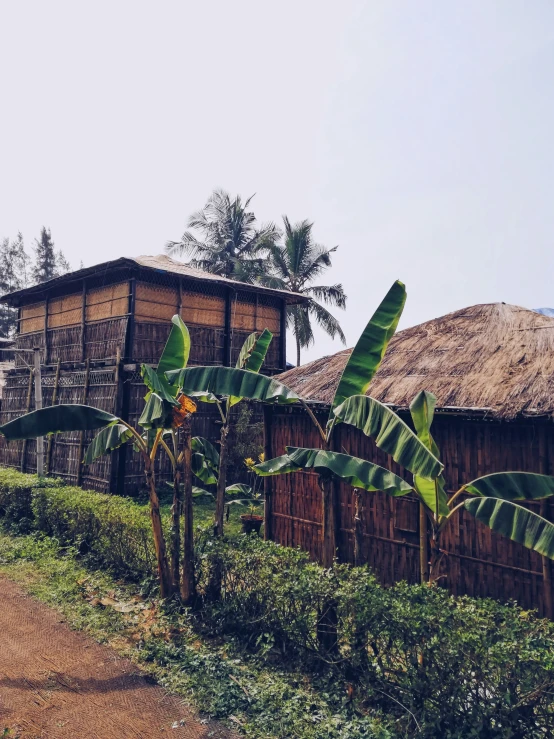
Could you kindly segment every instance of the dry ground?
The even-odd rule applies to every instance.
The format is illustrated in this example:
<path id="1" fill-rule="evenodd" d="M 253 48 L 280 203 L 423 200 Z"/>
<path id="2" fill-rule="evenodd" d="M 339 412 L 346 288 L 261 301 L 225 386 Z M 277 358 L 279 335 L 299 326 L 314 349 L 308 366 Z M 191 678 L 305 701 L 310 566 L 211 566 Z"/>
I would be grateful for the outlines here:
<path id="1" fill-rule="evenodd" d="M 19 586 L 0 576 L 0 738 L 4 730 L 10 739 L 140 739 L 163 737 L 178 739 L 229 739 L 231 735 L 213 722 L 201 722 L 181 700 L 148 681 L 147 676 L 129 661 L 121 658 L 112 650 L 69 628 L 59 613 L 25 595 Z"/>

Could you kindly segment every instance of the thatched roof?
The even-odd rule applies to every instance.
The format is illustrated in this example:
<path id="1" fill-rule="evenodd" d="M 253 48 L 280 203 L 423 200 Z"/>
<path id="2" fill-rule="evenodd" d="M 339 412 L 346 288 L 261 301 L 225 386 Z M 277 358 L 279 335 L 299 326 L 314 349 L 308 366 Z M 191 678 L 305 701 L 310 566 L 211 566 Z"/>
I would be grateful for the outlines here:
<path id="1" fill-rule="evenodd" d="M 301 303 L 307 300 L 304 296 L 297 293 L 265 287 L 241 282 L 193 268 L 186 264 L 173 259 L 165 254 L 153 256 L 123 257 L 67 273 L 42 283 L 10 293 L 0 297 L 0 303 L 5 303 L 17 307 L 24 303 L 29 302 L 29 298 L 40 300 L 53 288 L 74 285 L 89 277 L 100 277 L 104 278 L 118 271 L 128 270 L 181 276 L 193 281 L 206 282 L 229 286 L 235 289 L 275 296 L 283 299 L 289 304 Z"/>
<path id="2" fill-rule="evenodd" d="M 439 408 L 485 414 L 494 417 L 513 418 L 519 415 L 554 415 L 554 319 L 517 306 L 497 303 L 473 306 L 398 332 L 391 341 L 382 364 L 367 393 L 381 401 L 402 408 L 407 407 L 418 391 L 429 390 L 437 396 Z M 281 374 L 278 378 L 308 400 L 330 404 L 351 350 L 344 350 L 332 356 L 323 358 Z"/>

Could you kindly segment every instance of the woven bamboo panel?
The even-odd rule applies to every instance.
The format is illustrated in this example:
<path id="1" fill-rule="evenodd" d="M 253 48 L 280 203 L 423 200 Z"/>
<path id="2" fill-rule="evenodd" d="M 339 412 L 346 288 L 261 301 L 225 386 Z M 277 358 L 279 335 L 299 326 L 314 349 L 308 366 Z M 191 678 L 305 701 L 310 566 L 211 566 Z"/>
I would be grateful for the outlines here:
<path id="1" fill-rule="evenodd" d="M 231 324 L 233 329 L 250 332 L 262 330 L 267 327 L 273 334 L 280 334 L 280 321 L 281 315 L 280 310 L 276 307 L 237 300 L 232 304 L 232 317 Z"/>
<path id="2" fill-rule="evenodd" d="M 38 346 L 41 350 L 40 355 L 41 359 L 41 363 L 45 363 L 46 359 L 44 349 L 44 332 L 43 330 L 39 332 L 20 334 L 16 337 L 16 347 L 20 349 L 32 349 Z M 22 354 L 15 352 L 15 364 L 16 368 L 20 368 L 25 367 L 32 363 L 33 358 L 31 354 L 26 353 Z"/>
<path id="3" fill-rule="evenodd" d="M 92 360 L 107 359 L 114 359 L 117 355 L 118 348 L 122 357 L 125 351 L 125 341 L 129 316 L 124 317 L 107 320 L 86 325 L 85 334 L 85 357 Z"/>
<path id="4" fill-rule="evenodd" d="M 23 334 L 43 330 L 45 326 L 45 301 L 22 307 L 20 317 L 19 332 Z"/>
<path id="5" fill-rule="evenodd" d="M 463 510 L 445 527 L 440 548 L 445 552 L 441 565 L 440 584 L 455 594 L 516 600 L 525 608 L 536 608 L 543 614 L 544 602 L 541 556 L 494 533 Z M 448 491 L 453 492 L 476 477 L 498 471 L 515 470 L 552 474 L 554 470 L 554 425 L 550 422 L 521 421 L 505 423 L 435 416 L 434 435 L 446 463 L 445 474 Z M 362 535 L 362 556 L 385 586 L 401 580 L 415 583 L 419 581 L 419 535 L 418 502 L 410 497 L 395 499 L 381 492 L 369 493 L 362 491 L 360 495 L 360 512 Z M 282 544 L 301 547 L 319 560 L 321 549 L 321 495 L 316 474 L 297 473 L 269 478 L 272 500 L 270 529 L 275 540 Z M 308 418 L 298 411 L 274 410 L 271 431 L 273 457 L 282 454 L 285 446 L 319 446 L 319 441 Z M 383 466 L 410 481 L 411 476 L 358 430 L 342 424 L 336 430 L 335 442 L 340 449 Z M 338 559 L 354 563 L 354 494 L 349 485 L 337 484 Z M 539 513 L 539 503 L 528 503 L 528 507 Z"/>
<path id="6" fill-rule="evenodd" d="M 86 322 L 101 320 L 124 315 L 128 313 L 130 287 L 128 282 L 123 282 L 114 284 L 109 286 L 91 289 L 87 291 L 86 300 L 86 312 L 85 314 Z"/>
<path id="7" fill-rule="evenodd" d="M 167 286 L 155 285 L 143 282 L 136 282 L 135 315 L 137 321 L 146 322 L 156 322 L 165 321 L 169 322 L 178 309 L 179 293 L 177 289 Z"/>
<path id="8" fill-rule="evenodd" d="M 184 322 L 189 326 L 196 326 L 217 327 L 224 328 L 225 324 L 225 300 L 222 296 L 211 294 L 204 294 L 188 291 L 184 291 L 182 298 L 182 303 L 181 316 Z"/>
<path id="9" fill-rule="evenodd" d="M 82 319 L 82 303 L 83 297 L 81 292 L 52 299 L 48 302 L 48 328 L 55 328 L 80 324 Z"/>
<path id="10" fill-rule="evenodd" d="M 58 359 L 62 362 L 77 362 L 81 361 L 82 355 L 82 335 L 81 324 L 75 326 L 52 329 L 48 330 L 48 363 L 55 363 Z"/>

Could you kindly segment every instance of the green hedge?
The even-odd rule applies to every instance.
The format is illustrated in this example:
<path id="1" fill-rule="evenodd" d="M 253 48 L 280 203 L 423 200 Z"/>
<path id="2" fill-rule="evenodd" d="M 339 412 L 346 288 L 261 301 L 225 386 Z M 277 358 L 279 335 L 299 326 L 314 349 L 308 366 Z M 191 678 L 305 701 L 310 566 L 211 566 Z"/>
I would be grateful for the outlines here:
<path id="1" fill-rule="evenodd" d="M 496 739 L 512 737 L 529 738 L 551 736 L 554 728 L 554 625 L 514 606 L 487 599 L 455 598 L 441 588 L 400 584 L 385 590 L 367 569 L 338 565 L 328 571 L 310 562 L 304 553 L 251 537 L 242 537 L 231 545 L 206 540 L 198 544 L 200 589 L 208 594 L 213 571 L 222 579 L 222 597 L 216 603 L 205 602 L 201 620 L 213 631 L 230 634 L 249 643 L 253 649 L 280 653 L 288 659 L 297 658 L 316 673 L 330 670 L 345 683 L 356 686 L 354 693 L 360 700 L 362 710 L 381 706 L 386 715 L 397 715 L 398 736 L 412 736 Z M 326 629 L 327 648 L 322 647 L 321 630 Z"/>
<path id="2" fill-rule="evenodd" d="M 0 468 L 0 513 L 5 527 L 16 533 L 27 533 L 37 531 L 56 538 L 61 544 L 75 546 L 92 562 L 110 569 L 115 575 L 125 577 L 131 580 L 142 580 L 154 571 L 155 561 L 148 507 L 132 500 L 66 486 L 59 479 L 40 479 L 35 475 L 29 475 L 5 468 Z"/>
<path id="3" fill-rule="evenodd" d="M 204 603 L 197 623 L 211 635 L 230 634 L 261 657 L 275 660 L 282 666 L 296 660 L 312 677 L 324 675 L 344 686 L 345 700 L 354 700 L 360 711 L 380 709 L 394 721 L 398 736 L 493 739 L 554 737 L 554 625 L 512 605 L 484 599 L 454 598 L 442 589 L 400 584 L 384 590 L 367 569 L 337 565 L 328 571 L 310 562 L 304 553 L 243 535 L 230 541 L 216 541 L 205 531 L 196 541 L 198 586 Z M 0 468 L 0 511 L 5 525 L 15 531 L 40 531 L 78 549 L 89 558 L 118 575 L 137 580 L 153 574 L 154 560 L 147 506 L 125 499 L 64 486 L 60 481 L 41 479 Z M 218 601 L 210 600 L 214 581 L 220 584 Z"/>

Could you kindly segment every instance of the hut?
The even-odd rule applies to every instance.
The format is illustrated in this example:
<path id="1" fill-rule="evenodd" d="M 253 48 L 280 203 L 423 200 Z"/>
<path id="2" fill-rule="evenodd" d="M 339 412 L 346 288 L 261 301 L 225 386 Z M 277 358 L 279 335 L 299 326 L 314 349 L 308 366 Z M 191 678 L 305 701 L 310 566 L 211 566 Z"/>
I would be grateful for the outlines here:
<path id="1" fill-rule="evenodd" d="M 463 484 L 488 473 L 512 470 L 554 474 L 554 319 L 520 307 L 499 303 L 469 307 L 396 333 L 367 394 L 392 406 L 409 423 L 408 404 L 421 389 L 433 392 L 438 400 L 433 432 L 443 458 L 448 492 L 454 492 Z M 553 616 L 549 560 L 492 532 L 464 511 L 447 525 L 441 545 L 446 552 L 441 583 L 456 593 L 516 600 L 525 607 Z M 402 580 L 419 582 L 418 553 L 419 525 L 418 502 L 408 496 L 394 499 L 382 493 L 362 493 L 358 522 L 363 535 L 362 555 L 385 585 Z M 278 542 L 307 550 L 316 561 L 321 555 L 322 510 L 317 478 L 311 472 L 268 478 L 267 536 Z M 286 372 L 278 378 L 304 397 L 324 419 L 351 350 L 345 350 Z M 274 409 L 268 410 L 266 449 L 270 456 L 283 454 L 285 446 L 319 446 L 318 437 L 308 416 L 299 409 Z M 354 497 L 350 486 L 336 484 L 337 555 L 340 561 L 354 562 Z M 342 424 L 337 427 L 336 448 L 385 466 L 398 474 L 410 476 L 354 427 Z M 548 500 L 529 506 L 553 521 Z"/>
<path id="2" fill-rule="evenodd" d="M 167 256 L 121 258 L 76 271 L 2 297 L 1 301 L 18 309 L 18 327 L 15 343 L 15 367 L 6 376 L 0 424 L 34 409 L 33 374 L 21 349 L 40 348 L 43 401 L 44 406 L 57 403 L 87 403 L 119 415 L 134 424 L 142 411 L 145 390 L 140 375 L 140 363 L 156 364 L 165 344 L 174 314 L 179 313 L 189 328 L 191 336 L 190 365 L 234 365 L 244 339 L 252 332 L 268 327 L 274 334 L 263 371 L 274 374 L 286 368 L 286 305 L 305 300 L 297 294 L 242 283 L 194 269 Z M 140 460 L 128 445 L 86 467 L 80 461 L 91 434 L 73 433 L 48 438 L 45 463 L 47 470 L 75 484 L 102 491 L 132 493 L 142 485 L 143 475 Z M 36 470 L 36 442 L 8 442 L 0 436 L 0 464 L 28 471 Z M 194 433 L 213 439 L 219 436 L 216 414 L 204 406 L 195 418 Z"/>

